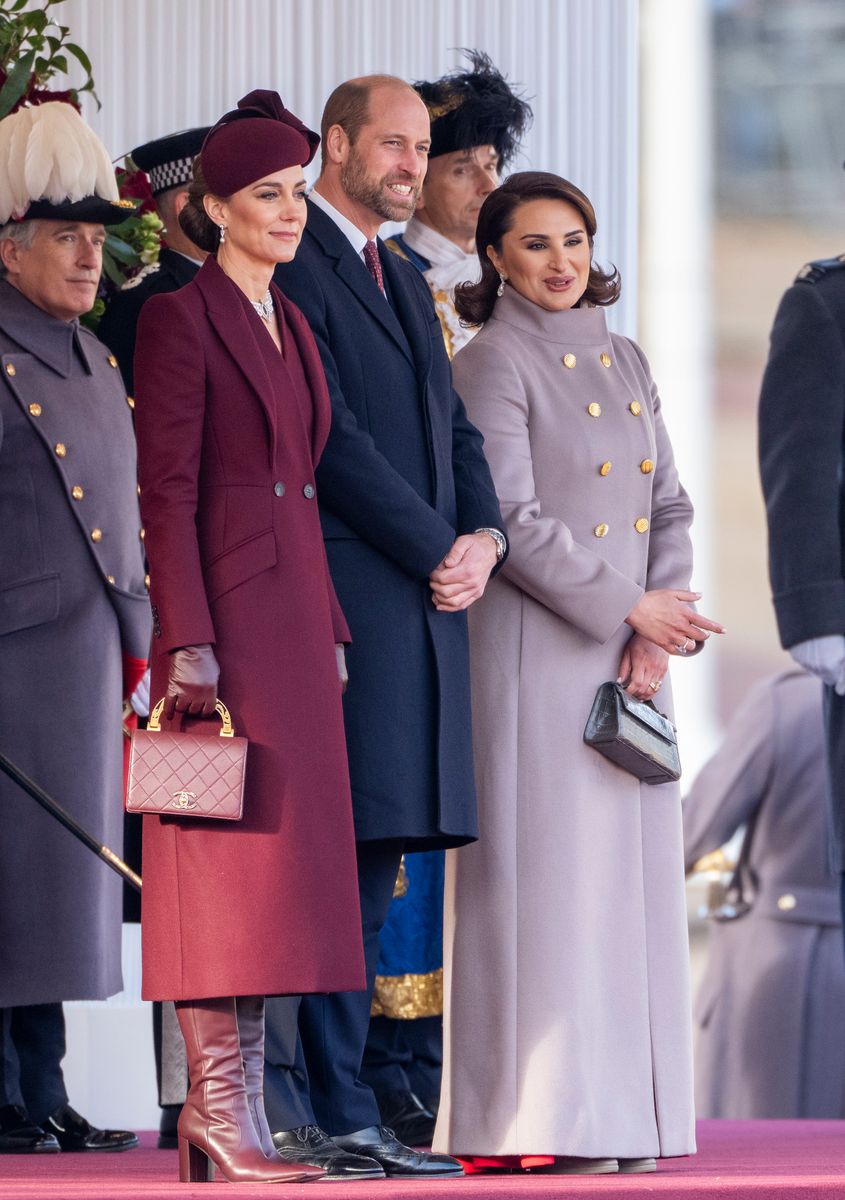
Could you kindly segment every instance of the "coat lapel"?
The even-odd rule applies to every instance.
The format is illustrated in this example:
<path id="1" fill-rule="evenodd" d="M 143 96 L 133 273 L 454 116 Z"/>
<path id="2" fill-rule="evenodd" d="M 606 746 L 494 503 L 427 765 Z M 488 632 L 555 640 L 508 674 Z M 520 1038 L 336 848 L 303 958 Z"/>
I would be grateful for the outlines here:
<path id="1" fill-rule="evenodd" d="M 269 432 L 271 453 L 275 443 L 276 430 L 274 406 L 269 398 L 273 395 L 271 381 L 245 312 L 234 290 L 234 285 L 219 267 L 211 255 L 201 267 L 194 280 L 205 299 L 210 322 L 229 352 L 230 356 L 252 388 L 265 413 Z"/>
<path id="2" fill-rule="evenodd" d="M 318 462 L 328 436 L 331 419 L 331 407 L 327 383 L 317 347 L 302 315 L 293 303 L 286 298 L 277 287 L 273 285 L 274 298 L 284 311 L 288 330 L 298 350 L 305 376 L 314 404 L 314 418 L 312 438 L 312 453 L 314 462 Z"/>
<path id="3" fill-rule="evenodd" d="M 408 268 L 403 269 L 397 257 L 379 242 L 380 257 L 383 273 L 400 323 L 404 332 L 407 345 L 410 349 L 421 386 L 427 381 L 430 373 L 432 356 L 430 335 L 423 311 L 409 281 L 405 277 Z"/>

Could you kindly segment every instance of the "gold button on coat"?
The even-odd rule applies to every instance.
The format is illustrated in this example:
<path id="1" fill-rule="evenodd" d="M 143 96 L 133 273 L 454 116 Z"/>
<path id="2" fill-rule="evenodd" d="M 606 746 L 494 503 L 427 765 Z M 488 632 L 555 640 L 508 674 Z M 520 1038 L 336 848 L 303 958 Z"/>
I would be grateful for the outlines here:
<path id="1" fill-rule="evenodd" d="M 90 536 L 93 542 L 98 543 L 102 540 L 103 535 L 101 530 L 98 528 L 94 528 L 91 532 Z"/>
<path id="2" fill-rule="evenodd" d="M 42 412 L 42 408 L 40 404 L 36 403 L 31 403 L 28 407 L 28 411 L 32 416 L 36 417 L 40 416 Z"/>
<path id="3" fill-rule="evenodd" d="M 591 417 L 596 418 L 600 417 L 602 410 L 600 404 L 593 402 L 588 405 L 587 410 L 588 413 Z"/>
<path id="4" fill-rule="evenodd" d="M 112 575 L 107 575 L 107 582 L 112 585 L 114 585 L 116 581 L 114 576 Z"/>
<path id="5" fill-rule="evenodd" d="M 797 903 L 796 897 L 792 893 L 787 893 L 780 896 L 777 901 L 777 907 L 783 911 L 791 911 L 796 907 Z"/>
<path id="6" fill-rule="evenodd" d="M 59 442 L 54 446 L 55 453 L 58 457 L 63 458 L 67 455 L 67 450 L 65 444 Z"/>
<path id="7" fill-rule="evenodd" d="M 638 533 L 645 533 L 649 528 L 649 522 L 646 518 L 642 517 L 635 522 L 635 528 Z"/>
<path id="8" fill-rule="evenodd" d="M 630 412 L 635 416 L 639 416 L 641 413 L 641 406 L 639 402 L 635 400 L 630 403 L 629 408 Z"/>
<path id="9" fill-rule="evenodd" d="M 562 362 L 566 368 L 574 368 L 576 365 L 576 356 L 570 352 L 563 356 Z"/>
<path id="10" fill-rule="evenodd" d="M 127 395 L 126 401 L 130 409 L 134 409 L 135 405 L 135 401 L 133 397 Z"/>
<path id="11" fill-rule="evenodd" d="M 640 464 L 640 471 L 644 474 L 650 474 L 654 468 L 654 464 L 652 460 L 648 459 L 644 459 Z"/>
<path id="12" fill-rule="evenodd" d="M 84 496 L 84 490 L 80 485 L 76 485 L 72 487 L 71 492 L 72 497 L 76 500 L 81 500 Z"/>
<path id="13" fill-rule="evenodd" d="M 107 360 L 109 364 L 112 368 L 117 368 L 118 364 L 116 357 L 113 355 L 109 355 Z"/>
<path id="14" fill-rule="evenodd" d="M 610 367 L 612 363 L 611 357 L 606 353 L 602 353 L 600 356 L 600 361 L 602 365 L 606 368 Z"/>
<path id="15" fill-rule="evenodd" d="M 594 532 L 595 536 L 599 538 L 603 538 L 608 534 L 609 530 L 609 526 L 605 523 L 601 523 L 595 527 Z"/>
<path id="16" fill-rule="evenodd" d="M 145 587 L 149 592 L 150 584 L 150 575 L 146 574 L 144 577 L 144 583 Z"/>
<path id="17" fill-rule="evenodd" d="M 139 537 L 142 542 L 145 538 L 145 528 L 141 527 L 139 531 Z"/>
<path id="18" fill-rule="evenodd" d="M 8 363 L 5 368 L 6 372 L 10 377 L 14 377 L 16 374 L 16 368 L 12 363 Z"/>
<path id="19" fill-rule="evenodd" d="M 610 461 L 606 461 L 600 466 L 599 472 L 602 477 L 607 476 L 610 472 L 612 468 L 612 464 Z"/>

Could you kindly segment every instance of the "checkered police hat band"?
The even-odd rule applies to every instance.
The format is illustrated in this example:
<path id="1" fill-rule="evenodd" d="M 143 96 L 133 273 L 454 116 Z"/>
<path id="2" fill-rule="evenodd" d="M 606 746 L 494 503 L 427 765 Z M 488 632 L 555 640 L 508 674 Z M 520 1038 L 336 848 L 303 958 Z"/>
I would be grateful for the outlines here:
<path id="1" fill-rule="evenodd" d="M 193 156 L 173 160 L 150 169 L 149 173 L 150 185 L 154 195 L 174 187 L 189 183 L 192 177 Z"/>

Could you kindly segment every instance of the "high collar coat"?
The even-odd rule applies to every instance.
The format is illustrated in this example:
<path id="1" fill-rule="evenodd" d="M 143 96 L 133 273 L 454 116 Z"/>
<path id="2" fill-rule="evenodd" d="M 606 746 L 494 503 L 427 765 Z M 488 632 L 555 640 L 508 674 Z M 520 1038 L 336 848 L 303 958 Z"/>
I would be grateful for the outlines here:
<path id="1" fill-rule="evenodd" d="M 0 281 L 0 748 L 99 840 L 119 852 L 122 844 L 122 656 L 145 660 L 150 638 L 150 607 L 145 585 L 131 413 L 115 358 L 89 331 L 51 317 L 4 281 Z M 106 997 L 120 989 L 120 879 L 4 775 L 0 779 L 0 1007 Z"/>
<path id="2" fill-rule="evenodd" d="M 304 319 L 274 288 L 274 297 L 287 332 L 285 362 L 258 319 L 212 257 L 183 290 L 149 299 L 141 314 L 135 360 L 141 504 L 146 524 L 154 619 L 153 698 L 164 695 L 170 650 L 187 645 L 212 642 L 221 668 L 219 692 L 249 744 L 243 821 L 234 823 L 144 817 L 142 926 L 145 994 L 150 999 L 353 990 L 364 984 L 352 817 L 334 644 L 350 637 L 328 574 L 315 497 L 314 470 L 329 431 L 330 409 L 320 360 Z M 305 386 L 297 385 L 293 359 L 300 359 Z"/>
<path id="3" fill-rule="evenodd" d="M 454 360 L 455 381 L 481 431 L 506 520 L 511 556 L 470 615 L 474 739 L 479 793 L 479 842 L 447 857 L 444 945 L 445 1034 L 444 1081 L 434 1148 L 469 1154 L 534 1154 L 623 1157 L 687 1154 L 694 1148 L 687 938 L 680 801 L 677 785 L 645 786 L 583 743 L 583 732 L 598 686 L 616 677 L 631 629 L 624 621 L 644 589 L 689 585 L 691 505 L 678 480 L 655 386 L 641 350 L 626 338 L 608 333 L 601 308 L 548 313 L 507 287 L 491 318 Z M 668 679 L 659 695 L 659 708 L 672 712 Z"/>
<path id="4" fill-rule="evenodd" d="M 450 368 L 429 290 L 416 270 L 377 243 L 388 297 L 383 296 L 347 238 L 324 211 L 309 203 L 307 227 L 295 259 L 277 270 L 278 283 L 303 311 L 314 334 L 326 373 L 332 405 L 332 427 L 317 475 L 323 527 L 332 575 L 351 629 L 350 684 L 344 703 L 357 837 L 361 840 L 403 839 L 414 849 L 461 844 L 477 834 L 470 734 L 468 649 L 465 614 L 438 614 L 433 606 L 427 577 L 449 550 L 456 535 L 487 526 L 501 527 L 501 516 L 479 436 L 452 385 Z"/>

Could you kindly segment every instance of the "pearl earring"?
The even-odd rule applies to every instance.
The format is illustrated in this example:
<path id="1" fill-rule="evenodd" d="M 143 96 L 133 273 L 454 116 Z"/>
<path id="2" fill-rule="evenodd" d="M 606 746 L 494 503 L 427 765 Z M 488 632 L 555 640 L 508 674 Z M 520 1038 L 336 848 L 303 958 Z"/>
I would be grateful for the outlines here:
<path id="1" fill-rule="evenodd" d="M 222 223 L 219 227 L 219 232 L 220 234 L 219 238 L 219 242 L 221 245 L 225 243 L 225 234 L 226 228 Z"/>
<path id="2" fill-rule="evenodd" d="M 506 277 L 502 272 L 499 272 L 499 276 L 500 282 L 496 292 L 497 297 L 501 297 L 504 293 Z"/>

